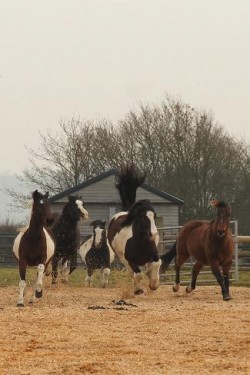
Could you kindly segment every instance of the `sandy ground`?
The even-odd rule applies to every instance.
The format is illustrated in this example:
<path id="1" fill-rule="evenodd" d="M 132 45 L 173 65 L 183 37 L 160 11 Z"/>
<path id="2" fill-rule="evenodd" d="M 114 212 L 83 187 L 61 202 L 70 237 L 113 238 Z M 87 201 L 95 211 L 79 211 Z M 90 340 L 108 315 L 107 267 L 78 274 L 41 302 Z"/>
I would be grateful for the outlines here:
<path id="1" fill-rule="evenodd" d="M 233 299 L 227 302 L 223 302 L 218 286 L 198 286 L 194 294 L 186 295 L 184 286 L 178 294 L 173 294 L 171 286 L 161 285 L 157 291 L 153 292 L 146 291 L 144 295 L 132 297 L 128 287 L 102 289 L 96 288 L 77 288 L 61 284 L 55 287 L 46 286 L 43 298 L 31 306 L 16 308 L 17 287 L 0 288 L 0 375 L 30 374 L 34 375 L 53 374 L 151 374 L 250 374 L 250 288 L 231 287 Z M 116 304 L 123 299 L 126 304 Z M 31 288 L 28 289 L 27 298 L 31 293 Z"/>

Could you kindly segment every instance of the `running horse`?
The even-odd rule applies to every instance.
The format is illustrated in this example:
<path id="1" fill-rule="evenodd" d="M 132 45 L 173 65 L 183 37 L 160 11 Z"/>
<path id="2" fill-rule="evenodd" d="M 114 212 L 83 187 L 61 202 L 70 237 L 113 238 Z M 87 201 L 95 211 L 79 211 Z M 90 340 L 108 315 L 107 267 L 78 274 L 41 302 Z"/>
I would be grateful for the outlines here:
<path id="1" fill-rule="evenodd" d="M 87 274 L 85 280 L 85 286 L 92 286 L 93 276 L 94 270 L 99 269 L 100 273 L 101 287 L 105 288 L 108 284 L 108 280 L 110 273 L 111 264 L 114 260 L 115 255 L 107 240 L 106 221 L 100 220 L 93 220 L 90 224 L 93 228 L 93 232 L 90 238 L 85 241 L 80 247 L 79 254 L 82 260 L 86 264 Z"/>
<path id="2" fill-rule="evenodd" d="M 234 244 L 233 237 L 229 227 L 230 223 L 231 210 L 230 206 L 223 201 L 213 200 L 211 204 L 217 211 L 215 219 L 211 221 L 204 221 L 192 220 L 186 223 L 181 229 L 178 236 L 177 241 L 169 251 L 161 257 L 164 270 L 175 256 L 175 267 L 176 273 L 175 282 L 173 286 L 173 291 L 176 292 L 180 289 L 180 268 L 191 255 L 196 261 L 192 269 L 192 276 L 190 285 L 186 287 L 186 292 L 191 293 L 196 287 L 196 281 L 199 273 L 204 265 L 209 265 L 221 289 L 224 302 L 232 298 L 229 291 L 229 276 L 233 258 Z"/>
<path id="3" fill-rule="evenodd" d="M 26 270 L 28 266 L 37 266 L 37 277 L 34 284 L 33 290 L 33 294 L 29 302 L 30 303 L 34 303 L 37 298 L 42 298 L 43 288 L 43 277 L 54 254 L 55 246 L 52 234 L 47 227 L 53 224 L 53 217 L 50 208 L 49 200 L 48 199 L 49 193 L 44 194 L 44 195 L 35 190 L 32 195 L 33 201 L 31 217 L 29 225 L 22 229 L 14 240 L 13 251 L 15 257 L 19 263 L 19 273 L 20 277 L 19 288 L 19 293 L 17 305 L 19 307 L 24 307 L 24 297 L 26 286 Z"/>
<path id="4" fill-rule="evenodd" d="M 62 258 L 62 281 L 67 281 L 69 276 L 77 267 L 77 252 L 80 247 L 80 229 L 78 224 L 80 220 L 88 220 L 88 212 L 85 208 L 81 197 L 69 195 L 68 197 L 68 201 L 64 207 L 62 213 L 54 225 L 52 229 L 56 242 L 56 246 L 55 253 L 52 260 L 52 284 L 56 284 L 58 275 L 58 263 Z M 69 270 L 67 267 L 69 260 L 70 264 Z"/>
<path id="5" fill-rule="evenodd" d="M 109 224 L 108 229 L 108 240 L 110 245 L 121 261 L 126 267 L 132 277 L 133 289 L 134 294 L 143 294 L 143 289 L 141 283 L 142 281 L 141 266 L 145 266 L 149 280 L 149 286 L 151 290 L 156 290 L 159 285 L 159 269 L 162 261 L 159 258 L 157 246 L 159 241 L 159 235 L 155 223 L 156 213 L 149 200 L 140 200 L 135 203 L 137 188 L 143 184 L 146 176 L 139 173 L 133 164 L 123 166 L 117 171 L 116 182 L 116 186 L 119 192 L 122 203 L 122 207 L 123 211 L 114 215 Z"/>

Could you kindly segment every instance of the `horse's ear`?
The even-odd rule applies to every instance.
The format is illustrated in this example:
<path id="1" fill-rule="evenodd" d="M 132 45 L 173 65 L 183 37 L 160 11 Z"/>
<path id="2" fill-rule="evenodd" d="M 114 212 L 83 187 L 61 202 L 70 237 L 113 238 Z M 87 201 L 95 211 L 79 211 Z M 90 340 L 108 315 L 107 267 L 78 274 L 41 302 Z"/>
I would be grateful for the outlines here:
<path id="1" fill-rule="evenodd" d="M 45 198 L 48 198 L 49 196 L 49 192 L 46 192 L 45 194 Z"/>
<path id="2" fill-rule="evenodd" d="M 71 195 L 68 196 L 68 201 L 71 202 L 75 200 L 75 199 L 76 198 Z"/>
<path id="3" fill-rule="evenodd" d="M 33 199 L 35 200 L 39 198 L 39 194 L 38 190 L 35 190 L 32 194 Z"/>
<path id="4" fill-rule="evenodd" d="M 94 221 L 92 221 L 92 223 L 91 221 L 89 225 L 92 226 L 94 225 Z"/>
<path id="5" fill-rule="evenodd" d="M 103 220 L 102 223 L 104 227 L 106 225 L 106 221 Z"/>

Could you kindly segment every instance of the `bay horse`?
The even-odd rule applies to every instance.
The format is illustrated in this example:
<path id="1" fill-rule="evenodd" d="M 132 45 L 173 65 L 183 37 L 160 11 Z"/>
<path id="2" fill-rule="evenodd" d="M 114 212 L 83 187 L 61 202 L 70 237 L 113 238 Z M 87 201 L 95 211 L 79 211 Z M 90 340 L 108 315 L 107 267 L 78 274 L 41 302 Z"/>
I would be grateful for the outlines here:
<path id="1" fill-rule="evenodd" d="M 85 262 L 87 271 L 87 275 L 85 279 L 85 286 L 91 286 L 92 282 L 93 274 L 94 270 L 99 269 L 100 271 L 101 286 L 104 288 L 108 285 L 108 279 L 109 277 L 111 264 L 114 260 L 115 255 L 107 240 L 106 221 L 100 220 L 93 220 L 90 224 L 93 228 L 93 232 L 90 238 L 85 241 L 80 247 L 79 254 L 83 262 Z"/>
<path id="2" fill-rule="evenodd" d="M 116 181 L 116 186 L 119 192 L 122 203 L 122 208 L 124 211 L 115 214 L 111 220 L 108 227 L 108 240 L 112 248 L 131 275 L 132 279 L 134 294 L 141 294 L 144 292 L 141 284 L 142 278 L 140 267 L 145 265 L 149 282 L 149 286 L 151 290 L 156 290 L 159 285 L 159 270 L 161 263 L 158 253 L 159 234 L 155 224 L 156 214 L 149 200 L 146 199 L 135 202 L 137 188 L 143 184 L 146 176 L 139 173 L 138 169 L 133 165 L 123 165 L 117 172 Z"/>
<path id="3" fill-rule="evenodd" d="M 230 206 L 223 201 L 213 200 L 211 204 L 217 211 L 215 219 L 211 221 L 204 221 L 192 220 L 186 223 L 181 229 L 177 238 L 177 241 L 169 251 L 161 257 L 165 268 L 175 256 L 175 267 L 176 273 L 175 282 L 173 286 L 173 291 L 176 292 L 180 289 L 180 269 L 183 263 L 191 256 L 197 261 L 193 264 L 191 281 L 190 285 L 186 287 L 186 292 L 191 293 L 196 287 L 196 281 L 199 273 L 204 265 L 209 265 L 219 285 L 220 285 L 223 298 L 226 301 L 232 298 L 229 291 L 229 275 L 233 259 L 234 243 L 232 234 L 229 227 L 230 223 L 231 210 Z M 222 274 L 220 269 L 222 269 Z"/>
<path id="4" fill-rule="evenodd" d="M 47 227 L 53 224 L 53 217 L 50 208 L 49 199 L 48 201 L 49 192 L 43 195 L 36 190 L 32 194 L 33 202 L 31 216 L 29 225 L 22 229 L 14 240 L 13 251 L 15 257 L 19 263 L 19 273 L 20 277 L 19 288 L 19 293 L 17 305 L 19 307 L 24 307 L 24 296 L 26 285 L 26 270 L 28 266 L 37 266 L 37 277 L 34 284 L 33 290 L 33 294 L 29 302 L 30 303 L 34 303 L 37 298 L 42 298 L 43 286 L 43 277 L 52 258 L 55 250 L 55 245 L 53 237 Z"/>
<path id="5" fill-rule="evenodd" d="M 56 284 L 58 275 L 58 263 L 62 258 L 62 271 L 63 281 L 67 281 L 68 276 L 77 268 L 77 253 L 80 247 L 80 229 L 78 224 L 80 220 L 88 220 L 88 212 L 85 208 L 81 197 L 69 195 L 68 197 L 68 201 L 64 207 L 62 213 L 54 225 L 52 229 L 55 239 L 56 244 L 55 253 L 52 260 L 52 284 Z M 68 260 L 70 263 L 69 271 L 67 268 Z"/>

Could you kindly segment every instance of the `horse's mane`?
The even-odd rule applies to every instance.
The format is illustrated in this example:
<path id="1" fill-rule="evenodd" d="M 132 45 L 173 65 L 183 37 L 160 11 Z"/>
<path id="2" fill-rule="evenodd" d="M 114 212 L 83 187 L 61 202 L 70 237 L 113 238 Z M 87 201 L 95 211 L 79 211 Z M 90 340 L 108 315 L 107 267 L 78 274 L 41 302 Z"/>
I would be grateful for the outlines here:
<path id="1" fill-rule="evenodd" d="M 146 199 L 144 199 L 136 202 L 131 208 L 128 213 L 126 218 L 122 224 L 120 225 L 123 227 L 131 225 L 134 220 L 137 216 L 139 214 L 145 211 L 151 211 L 155 212 L 152 206 L 150 201 Z"/>
<path id="2" fill-rule="evenodd" d="M 136 194 L 137 188 L 143 184 L 147 175 L 140 173 L 138 169 L 136 168 L 134 164 L 125 164 L 118 169 L 116 173 L 116 180 L 115 185 L 119 192 L 120 197 L 122 202 L 122 210 L 127 211 L 135 202 L 136 198 Z"/>

